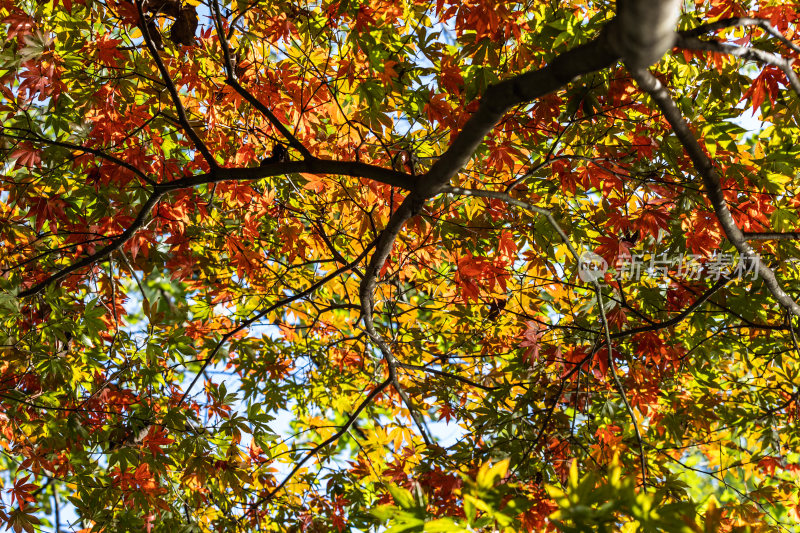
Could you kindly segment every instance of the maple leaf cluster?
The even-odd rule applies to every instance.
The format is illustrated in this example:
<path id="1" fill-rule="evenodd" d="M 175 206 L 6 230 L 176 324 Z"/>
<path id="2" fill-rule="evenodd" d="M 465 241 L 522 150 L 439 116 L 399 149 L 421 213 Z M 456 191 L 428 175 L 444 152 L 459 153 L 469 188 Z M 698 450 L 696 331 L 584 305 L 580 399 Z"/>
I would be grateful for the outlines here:
<path id="1" fill-rule="evenodd" d="M 0 447 L 0 524 L 18 533 L 47 529 L 93 531 L 584 531 L 630 523 L 647 531 L 771 531 L 800 521 L 799 477 L 800 183 L 797 179 L 800 85 L 793 61 L 800 56 L 800 8 L 776 0 L 503 2 L 499 1 L 245 2 L 182 0 L 0 0 Z M 668 267 L 660 275 L 619 276 L 620 263 L 692 256 L 701 268 L 696 277 Z M 597 280 L 580 277 L 581 256 L 591 251 L 610 266 Z M 654 52 L 661 58 L 643 68 L 638 52 Z M 730 268 L 707 275 L 724 257 Z"/>

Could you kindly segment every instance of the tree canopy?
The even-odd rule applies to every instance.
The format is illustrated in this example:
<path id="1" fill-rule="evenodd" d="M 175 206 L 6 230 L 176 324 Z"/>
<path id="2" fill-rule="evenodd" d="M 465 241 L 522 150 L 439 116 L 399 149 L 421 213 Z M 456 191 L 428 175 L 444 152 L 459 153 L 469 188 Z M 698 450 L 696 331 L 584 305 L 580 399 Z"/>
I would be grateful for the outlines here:
<path id="1" fill-rule="evenodd" d="M 3 487 L 0 523 L 16 532 L 471 531 L 790 531 L 800 519 L 800 308 L 799 81 L 792 62 L 800 52 L 800 8 L 780 0 L 573 0 L 568 2 L 503 0 L 0 0 L 0 161 L 0 437 Z"/>

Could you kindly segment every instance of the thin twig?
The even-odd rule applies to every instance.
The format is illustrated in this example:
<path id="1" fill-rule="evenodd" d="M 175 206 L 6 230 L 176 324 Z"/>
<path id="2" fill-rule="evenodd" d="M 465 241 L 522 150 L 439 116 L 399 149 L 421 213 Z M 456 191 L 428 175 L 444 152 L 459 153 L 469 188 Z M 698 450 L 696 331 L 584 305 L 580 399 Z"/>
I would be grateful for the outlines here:
<path id="1" fill-rule="evenodd" d="M 640 430 L 635 414 L 627 398 L 626 392 L 620 379 L 616 371 L 616 365 L 613 356 L 613 347 L 609 328 L 602 297 L 602 291 L 598 281 L 594 279 L 593 284 L 595 288 L 603 329 L 606 341 L 606 347 L 608 351 L 608 364 L 614 383 L 629 416 L 632 422 L 640 454 L 640 466 L 642 474 L 642 486 L 646 488 L 648 484 L 648 470 L 647 463 L 642 436 Z"/>
<path id="2" fill-rule="evenodd" d="M 375 387 L 351 414 L 339 430 L 311 450 L 299 461 L 295 465 L 283 480 L 272 490 L 265 496 L 260 498 L 249 507 L 254 510 L 263 504 L 271 501 L 275 496 L 294 476 L 305 463 L 327 446 L 335 442 L 348 431 L 361 413 L 372 401 L 372 400 L 392 383 L 392 378 L 389 377 Z M 236 520 L 240 523 L 245 515 Z"/>
<path id="3" fill-rule="evenodd" d="M 221 348 L 234 336 L 239 332 L 249 327 L 254 323 L 275 310 L 307 296 L 311 294 L 331 280 L 345 272 L 353 268 L 364 259 L 373 246 L 368 246 L 355 260 L 337 269 L 313 284 L 304 290 L 300 291 L 289 297 L 284 298 L 262 310 L 250 318 L 244 321 L 234 328 L 225 333 L 204 360 L 200 369 L 179 400 L 178 405 L 184 404 L 183 403 L 204 372 Z"/>

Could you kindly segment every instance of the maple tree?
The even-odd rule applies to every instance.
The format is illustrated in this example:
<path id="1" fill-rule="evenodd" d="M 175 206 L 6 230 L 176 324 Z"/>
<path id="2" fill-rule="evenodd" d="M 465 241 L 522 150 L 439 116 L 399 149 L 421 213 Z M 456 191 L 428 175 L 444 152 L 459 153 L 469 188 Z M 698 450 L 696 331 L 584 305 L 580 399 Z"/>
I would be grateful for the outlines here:
<path id="1" fill-rule="evenodd" d="M 792 63 L 800 52 L 800 7 L 777 0 L 517 2 L 496 0 L 261 2 L 213 0 L 0 0 L 0 155 L 5 169 L 0 187 L 0 423 L 3 469 L 0 520 L 10 530 L 153 531 L 682 531 L 787 530 L 800 520 L 800 408 L 798 159 L 800 81 Z M 652 265 L 667 257 L 693 258 L 705 275 L 687 275 L 683 262 L 627 278 L 619 270 L 636 257 Z M 586 274 L 586 256 L 601 267 Z"/>

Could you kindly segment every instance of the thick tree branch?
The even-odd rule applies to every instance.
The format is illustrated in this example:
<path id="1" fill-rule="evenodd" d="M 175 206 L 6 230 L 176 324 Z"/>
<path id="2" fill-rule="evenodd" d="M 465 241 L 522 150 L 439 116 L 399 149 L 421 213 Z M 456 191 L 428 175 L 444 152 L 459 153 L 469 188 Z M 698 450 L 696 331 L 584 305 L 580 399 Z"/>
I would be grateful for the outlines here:
<path id="1" fill-rule="evenodd" d="M 612 22 L 610 34 L 612 47 L 625 63 L 635 68 L 645 68 L 659 61 L 667 51 L 673 47 L 676 27 L 681 13 L 682 0 L 617 0 L 617 18 Z"/>
<path id="2" fill-rule="evenodd" d="M 432 441 L 429 436 L 429 431 L 424 420 L 415 409 L 409 397 L 399 381 L 397 373 L 397 368 L 399 364 L 391 348 L 385 340 L 379 335 L 374 326 L 372 310 L 374 306 L 372 299 L 374 293 L 370 292 L 367 299 L 361 298 L 361 307 L 365 325 L 365 330 L 370 339 L 373 343 L 380 351 L 387 366 L 390 381 L 409 411 L 412 419 L 418 427 L 425 444 L 430 445 Z M 371 279 L 375 279 L 373 275 Z"/>
<path id="3" fill-rule="evenodd" d="M 608 39 L 608 32 L 604 30 L 599 37 L 588 43 L 558 56 L 548 65 L 543 68 L 514 77 L 489 87 L 481 100 L 477 110 L 466 123 L 451 145 L 423 176 L 413 193 L 407 197 L 392 216 L 382 232 L 375 252 L 366 270 L 359 292 L 365 315 L 373 311 L 372 295 L 377 282 L 377 275 L 391 252 L 395 239 L 409 218 L 420 211 L 426 200 L 446 190 L 450 181 L 471 159 L 475 151 L 508 110 L 521 103 L 530 101 L 554 91 L 581 75 L 601 69 L 614 63 L 620 57 L 611 49 Z"/>
<path id="4" fill-rule="evenodd" d="M 39 292 L 49 285 L 63 279 L 71 273 L 104 259 L 113 252 L 121 247 L 146 223 L 149 213 L 159 200 L 167 193 L 204 184 L 226 181 L 242 181 L 259 179 L 265 177 L 298 172 L 344 175 L 369 179 L 408 190 L 414 187 L 414 178 L 407 174 L 358 162 L 344 162 L 314 159 L 313 160 L 270 164 L 259 167 L 230 169 L 218 168 L 213 172 L 184 178 L 156 185 L 152 194 L 141 208 L 133 222 L 123 233 L 111 239 L 110 243 L 99 251 L 84 258 L 62 269 L 30 288 L 20 292 L 18 296 L 24 298 Z"/>
<path id="5" fill-rule="evenodd" d="M 620 56 L 612 48 L 609 41 L 609 31 L 607 26 L 597 38 L 590 42 L 557 56 L 550 64 L 540 69 L 519 75 L 489 87 L 484 95 L 476 112 L 471 116 L 450 146 L 422 178 L 419 192 L 424 198 L 429 198 L 439 193 L 466 164 L 483 141 L 508 110 L 517 105 L 531 101 L 557 90 L 580 76 L 612 65 Z"/>
<path id="6" fill-rule="evenodd" d="M 359 289 L 359 297 L 365 317 L 372 314 L 374 310 L 373 294 L 377 283 L 377 277 L 389 255 L 396 239 L 406 222 L 419 208 L 423 201 L 412 192 L 391 216 L 387 224 L 378 237 L 376 249 L 365 271 Z"/>
<path id="7" fill-rule="evenodd" d="M 769 290 L 778 301 L 795 315 L 800 316 L 800 306 L 784 291 L 771 268 L 762 261 L 760 257 L 747 242 L 747 238 L 735 222 L 724 197 L 720 177 L 709 158 L 691 131 L 671 97 L 659 81 L 646 69 L 632 70 L 632 74 L 641 88 L 648 92 L 667 120 L 701 176 L 706 190 L 706 194 L 714 209 L 721 226 L 727 237 L 740 253 L 743 260 L 755 267 Z"/>
<path id="8" fill-rule="evenodd" d="M 212 172 L 178 179 L 161 185 L 169 190 L 173 190 L 226 181 L 246 181 L 294 173 L 305 173 L 319 175 L 340 175 L 368 179 L 406 190 L 413 190 L 418 180 L 409 174 L 356 161 L 341 161 L 312 158 L 301 161 L 292 161 L 281 163 L 272 163 L 257 167 L 243 168 L 219 168 Z"/>

